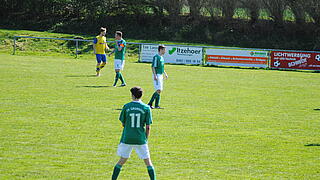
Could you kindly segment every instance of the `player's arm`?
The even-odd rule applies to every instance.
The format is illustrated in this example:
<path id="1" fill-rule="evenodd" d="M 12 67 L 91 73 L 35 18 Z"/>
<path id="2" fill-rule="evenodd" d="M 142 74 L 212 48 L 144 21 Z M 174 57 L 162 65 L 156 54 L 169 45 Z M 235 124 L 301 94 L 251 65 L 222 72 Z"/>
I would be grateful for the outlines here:
<path id="1" fill-rule="evenodd" d="M 122 50 L 125 46 L 125 45 L 122 41 L 119 45 L 118 43 L 117 49 L 118 47 L 118 51 L 122 51 Z"/>
<path id="2" fill-rule="evenodd" d="M 93 45 L 94 54 L 96 54 L 96 50 L 97 38 L 94 38 Z"/>
<path id="3" fill-rule="evenodd" d="M 106 43 L 105 50 L 108 51 L 110 49 L 108 45 Z"/>
<path id="4" fill-rule="evenodd" d="M 115 51 L 115 49 L 109 53 L 108 56 L 111 56 Z"/>
<path id="5" fill-rule="evenodd" d="M 96 53 L 96 44 L 93 44 L 93 51 L 95 55 Z"/>
<path id="6" fill-rule="evenodd" d="M 125 127 L 126 118 L 125 109 L 124 111 L 125 107 L 124 105 L 120 114 L 119 119 L 121 122 L 123 127 Z"/>
<path id="7" fill-rule="evenodd" d="M 146 125 L 146 137 L 148 138 L 150 134 L 151 125 L 150 127 L 150 125 Z"/>
<path id="8" fill-rule="evenodd" d="M 153 57 L 152 66 L 151 65 L 153 76 L 154 76 L 154 80 L 157 80 L 156 69 L 155 69 L 157 66 L 157 61 L 156 57 Z"/>
<path id="9" fill-rule="evenodd" d="M 152 122 L 152 112 L 150 108 L 148 107 L 146 114 L 146 130 L 145 134 L 146 132 L 146 134 L 147 139 L 150 135 L 151 126 Z"/>
<path id="10" fill-rule="evenodd" d="M 157 80 L 157 77 L 155 67 L 152 67 L 152 71 L 154 78 L 154 80 Z"/>
<path id="11" fill-rule="evenodd" d="M 165 70 L 164 72 L 165 78 L 168 79 L 168 76 Z"/>

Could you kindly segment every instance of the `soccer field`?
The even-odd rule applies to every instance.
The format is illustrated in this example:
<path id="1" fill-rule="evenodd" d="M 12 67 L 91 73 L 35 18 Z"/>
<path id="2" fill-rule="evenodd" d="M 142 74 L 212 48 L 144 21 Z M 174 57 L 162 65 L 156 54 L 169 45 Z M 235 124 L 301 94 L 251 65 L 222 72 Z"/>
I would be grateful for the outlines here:
<path id="1" fill-rule="evenodd" d="M 320 82 L 318 73 L 245 69 L 166 65 L 166 70 L 170 78 L 165 81 L 161 104 L 165 109 L 153 110 L 153 122 L 149 144 L 151 155 L 158 178 L 163 180 L 188 179 L 320 179 L 320 134 L 319 127 L 320 111 L 314 109 L 320 108 Z M 128 87 L 112 87 L 114 77 L 113 58 L 103 71 L 101 77 L 95 77 L 95 58 L 76 60 L 68 57 L 36 56 L 15 56 L 0 53 L 1 98 L 0 115 L 0 179 L 110 179 L 113 168 L 118 159 L 116 152 L 122 129 L 118 117 L 122 106 L 130 100 L 130 87 L 139 85 L 146 91 L 143 97 L 144 103 L 149 100 L 154 90 L 152 80 L 150 64 L 136 63 L 132 59 L 127 63 L 123 74 L 127 81 Z M 120 174 L 119 179 L 148 179 L 147 171 L 143 162 L 134 153 Z"/>

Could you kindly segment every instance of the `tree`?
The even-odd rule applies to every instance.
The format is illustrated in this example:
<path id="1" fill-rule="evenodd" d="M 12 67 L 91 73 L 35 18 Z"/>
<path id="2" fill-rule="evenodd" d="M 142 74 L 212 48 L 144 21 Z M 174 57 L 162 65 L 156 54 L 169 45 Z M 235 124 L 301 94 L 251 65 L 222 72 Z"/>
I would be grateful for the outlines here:
<path id="1" fill-rule="evenodd" d="M 194 19 L 198 19 L 200 17 L 201 13 L 201 8 L 205 6 L 205 2 L 207 1 L 203 0 L 187 0 L 188 5 L 190 9 L 190 16 L 194 18 Z"/>
<path id="2" fill-rule="evenodd" d="M 218 5 L 218 0 L 207 0 L 205 3 L 205 7 L 206 9 L 209 13 L 212 19 L 213 19 L 219 15 L 219 12 L 217 11 Z"/>
<path id="3" fill-rule="evenodd" d="M 304 1 L 302 0 L 286 0 L 295 17 L 295 20 L 297 24 L 301 24 L 305 22 L 305 12 L 304 5 L 303 7 Z"/>
<path id="4" fill-rule="evenodd" d="M 307 0 L 305 1 L 305 5 L 304 7 L 307 13 L 312 17 L 316 24 L 320 26 L 320 1 L 318 0 Z"/>
<path id="5" fill-rule="evenodd" d="M 232 20 L 233 16 L 234 15 L 237 4 L 237 0 L 218 0 L 218 4 L 221 9 L 222 9 L 222 13 L 223 17 L 225 17 L 227 21 L 228 21 Z"/>
<path id="6" fill-rule="evenodd" d="M 183 0 L 164 0 L 165 5 L 165 9 L 168 11 L 171 22 L 172 25 L 175 26 L 178 24 L 179 20 L 179 16 L 181 12 L 182 7 L 185 3 L 185 1 Z"/>
<path id="7" fill-rule="evenodd" d="M 270 16 L 276 24 L 277 25 L 282 25 L 283 23 L 284 18 L 283 17 L 285 9 L 287 8 L 286 3 L 284 0 L 262 0 L 263 5 L 264 5 L 268 12 Z"/>
<path id="8" fill-rule="evenodd" d="M 222 14 L 223 17 L 228 21 L 230 21 L 233 17 L 237 5 L 236 0 L 207 0 L 206 5 L 207 9 L 211 16 L 213 18 L 219 14 L 219 10 L 221 10 Z"/>
<path id="9" fill-rule="evenodd" d="M 259 0 L 240 0 L 241 7 L 245 8 L 250 18 L 250 20 L 251 24 L 252 24 L 256 23 L 259 17 L 259 14 L 261 6 L 261 1 Z"/>

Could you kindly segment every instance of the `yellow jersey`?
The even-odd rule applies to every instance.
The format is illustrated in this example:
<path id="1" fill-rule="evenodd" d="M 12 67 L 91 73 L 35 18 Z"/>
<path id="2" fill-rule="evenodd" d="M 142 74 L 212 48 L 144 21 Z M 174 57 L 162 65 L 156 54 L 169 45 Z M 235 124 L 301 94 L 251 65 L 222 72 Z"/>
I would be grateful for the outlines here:
<path id="1" fill-rule="evenodd" d="M 106 38 L 105 36 L 96 36 L 95 40 L 94 38 L 94 43 L 96 47 L 96 54 L 106 54 L 105 50 L 107 45 Z"/>

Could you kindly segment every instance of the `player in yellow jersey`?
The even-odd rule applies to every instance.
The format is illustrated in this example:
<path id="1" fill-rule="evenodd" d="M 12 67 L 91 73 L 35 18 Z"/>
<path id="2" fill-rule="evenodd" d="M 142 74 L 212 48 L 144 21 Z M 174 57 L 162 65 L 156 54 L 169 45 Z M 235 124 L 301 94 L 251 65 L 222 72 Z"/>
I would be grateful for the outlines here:
<path id="1" fill-rule="evenodd" d="M 106 36 L 106 28 L 101 27 L 100 30 L 100 34 L 94 38 L 93 46 L 94 52 L 94 54 L 96 54 L 97 65 L 96 66 L 96 76 L 100 76 L 100 72 L 102 68 L 106 65 L 107 62 L 106 51 L 110 49 L 109 48 L 107 44 L 105 34 Z"/>

